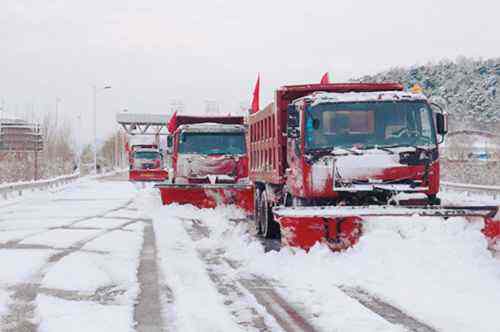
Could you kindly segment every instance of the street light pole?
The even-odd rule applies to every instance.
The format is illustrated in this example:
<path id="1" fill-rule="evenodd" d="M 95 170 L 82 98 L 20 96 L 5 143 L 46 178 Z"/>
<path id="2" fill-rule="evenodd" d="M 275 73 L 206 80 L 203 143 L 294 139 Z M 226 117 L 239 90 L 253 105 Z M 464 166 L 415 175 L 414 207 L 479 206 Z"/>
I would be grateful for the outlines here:
<path id="1" fill-rule="evenodd" d="M 92 85 L 93 93 L 93 100 L 94 130 L 94 160 L 94 174 L 97 174 L 97 94 L 98 90 L 96 86 L 97 85 Z M 101 90 L 111 89 L 111 86 L 104 86 Z"/>
<path id="2" fill-rule="evenodd" d="M 55 126 L 57 130 L 58 126 L 58 108 L 59 104 L 61 101 L 61 100 L 58 96 L 55 101 Z"/>

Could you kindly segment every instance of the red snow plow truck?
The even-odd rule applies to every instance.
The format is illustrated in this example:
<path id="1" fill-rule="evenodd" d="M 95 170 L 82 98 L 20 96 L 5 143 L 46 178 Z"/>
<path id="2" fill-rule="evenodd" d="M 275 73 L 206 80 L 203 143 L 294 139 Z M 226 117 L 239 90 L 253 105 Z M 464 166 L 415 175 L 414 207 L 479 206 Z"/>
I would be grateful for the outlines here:
<path id="1" fill-rule="evenodd" d="M 213 208 L 220 205 L 233 204 L 240 207 L 249 213 L 253 213 L 253 188 L 248 179 L 248 163 L 244 121 L 243 117 L 232 116 L 218 117 L 186 116 L 175 116 L 169 126 L 173 136 L 172 168 L 170 172 L 170 183 L 162 183 L 155 186 L 160 192 L 163 204 L 177 203 L 182 204 L 190 204 L 202 208 Z"/>
<path id="2" fill-rule="evenodd" d="M 362 233 L 362 225 L 366 218 L 392 216 L 432 216 L 442 220 L 451 217 L 477 217 L 484 220 L 483 232 L 493 244 L 500 236 L 500 222 L 494 219 L 498 211 L 497 206 L 442 206 L 436 195 L 439 191 L 440 175 L 438 147 L 447 131 L 447 119 L 441 108 L 430 103 L 423 94 L 404 91 L 402 85 L 395 83 L 348 83 L 344 84 L 315 84 L 284 86 L 275 91 L 275 102 L 249 116 L 249 148 L 250 178 L 255 186 L 254 196 L 256 228 L 259 233 L 268 238 L 281 236 L 282 244 L 308 249 L 319 241 L 325 243 L 334 250 L 342 250 L 355 244 Z"/>
<path id="3" fill-rule="evenodd" d="M 168 178 L 168 173 L 164 168 L 164 164 L 163 155 L 156 144 L 150 144 L 148 145 L 136 145 L 132 146 L 129 155 L 129 181 L 157 181 L 159 182 L 164 181 Z"/>

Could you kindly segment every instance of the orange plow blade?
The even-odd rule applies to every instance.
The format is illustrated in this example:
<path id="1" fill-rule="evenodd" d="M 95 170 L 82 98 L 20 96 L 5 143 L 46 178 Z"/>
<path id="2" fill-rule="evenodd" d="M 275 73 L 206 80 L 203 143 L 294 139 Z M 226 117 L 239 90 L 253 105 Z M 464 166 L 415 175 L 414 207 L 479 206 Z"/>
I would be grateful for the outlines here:
<path id="1" fill-rule="evenodd" d="M 130 170 L 129 173 L 129 181 L 153 181 L 160 182 L 165 181 L 168 177 L 168 173 L 166 170 L 162 169 L 136 169 L 134 170 Z"/>
<path id="2" fill-rule="evenodd" d="M 247 212 L 249 214 L 253 213 L 254 206 L 253 191 L 253 186 L 244 184 L 172 184 L 162 183 L 154 186 L 159 189 L 161 195 L 162 201 L 164 205 L 175 203 L 180 204 L 191 204 L 200 208 L 214 208 L 218 206 L 229 205 L 235 205 Z"/>
<path id="3" fill-rule="evenodd" d="M 484 220 L 483 234 L 487 239 L 491 247 L 500 242 L 500 220 L 498 216 L 499 206 L 447 206 L 443 207 L 435 206 L 362 206 L 353 207 L 345 206 L 338 207 L 278 207 L 273 210 L 274 217 L 281 227 L 282 244 L 294 247 L 300 247 L 307 250 L 319 242 L 327 244 L 332 250 L 337 251 L 349 248 L 356 244 L 362 234 L 362 225 L 365 217 L 407 217 L 416 215 L 430 217 L 438 217 L 437 220 L 445 220 L 451 217 L 478 217 Z"/>

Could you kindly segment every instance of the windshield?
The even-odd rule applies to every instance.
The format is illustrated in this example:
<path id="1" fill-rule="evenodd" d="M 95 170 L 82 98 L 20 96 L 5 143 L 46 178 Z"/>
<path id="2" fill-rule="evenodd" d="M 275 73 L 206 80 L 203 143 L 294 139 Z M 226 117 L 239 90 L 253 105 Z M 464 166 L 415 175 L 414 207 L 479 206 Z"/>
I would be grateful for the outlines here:
<path id="1" fill-rule="evenodd" d="M 153 160 L 158 159 L 160 158 L 160 154 L 158 152 L 150 151 L 139 151 L 134 153 L 134 158 L 137 159 L 142 159 Z"/>
<path id="2" fill-rule="evenodd" d="M 182 133 L 179 148 L 179 153 L 192 154 L 202 154 L 206 155 L 221 154 L 245 154 L 245 138 L 244 133 Z"/>
<path id="3" fill-rule="evenodd" d="M 348 147 L 367 148 L 378 146 L 383 147 L 398 146 L 435 145 L 436 143 L 431 109 L 426 102 L 418 101 L 409 101 L 387 102 L 330 103 L 309 107 L 306 112 L 305 137 L 306 150 L 337 147 L 350 148 Z"/>

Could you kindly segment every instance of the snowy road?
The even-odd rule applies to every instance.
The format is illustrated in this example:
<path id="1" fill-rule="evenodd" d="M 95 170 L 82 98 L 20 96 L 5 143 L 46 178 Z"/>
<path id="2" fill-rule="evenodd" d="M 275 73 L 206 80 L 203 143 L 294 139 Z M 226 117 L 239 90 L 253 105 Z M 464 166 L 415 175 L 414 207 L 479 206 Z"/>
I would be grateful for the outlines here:
<path id="1" fill-rule="evenodd" d="M 368 221 L 359 245 L 347 252 L 333 253 L 321 246 L 314 247 L 310 253 L 282 248 L 275 242 L 267 242 L 254 238 L 251 227 L 242 212 L 231 208 L 201 210 L 188 206 L 161 206 L 158 194 L 148 185 L 133 185 L 116 176 L 97 180 L 82 180 L 58 192 L 0 204 L 0 330 L 5 331 L 370 331 L 498 331 L 496 316 L 500 303 L 500 261 L 493 257 L 479 231 L 481 227 L 458 218 L 445 223 L 423 218 Z"/>

